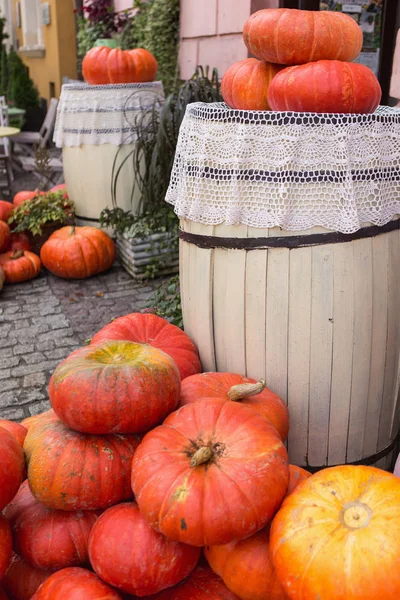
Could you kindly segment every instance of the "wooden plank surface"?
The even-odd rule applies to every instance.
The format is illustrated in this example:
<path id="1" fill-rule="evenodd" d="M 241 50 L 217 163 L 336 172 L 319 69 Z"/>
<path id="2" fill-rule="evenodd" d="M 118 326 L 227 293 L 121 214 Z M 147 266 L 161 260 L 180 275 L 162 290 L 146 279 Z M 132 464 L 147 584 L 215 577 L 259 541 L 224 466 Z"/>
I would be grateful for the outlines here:
<path id="1" fill-rule="evenodd" d="M 261 378 L 266 378 L 265 365 L 266 346 L 265 342 L 266 314 L 266 288 L 267 262 L 268 252 L 264 250 L 255 250 L 247 253 L 246 262 L 245 299 L 245 332 L 246 354 L 246 375 L 257 380 Z"/>
<path id="2" fill-rule="evenodd" d="M 288 440 L 288 447 L 290 462 L 299 466 L 306 465 L 306 461 L 308 445 L 309 391 L 310 342 L 311 322 L 311 248 L 302 248 L 290 253 L 289 300 L 288 349 L 288 405 L 290 416 L 290 428 Z"/>
<path id="3" fill-rule="evenodd" d="M 331 399 L 329 427 L 328 464 L 341 464 L 346 462 L 346 456 L 352 375 L 354 312 L 354 278 L 353 257 L 350 244 L 338 244 L 333 247 L 334 270 L 333 275 L 334 280 L 333 301 L 333 343 L 332 366 Z"/>

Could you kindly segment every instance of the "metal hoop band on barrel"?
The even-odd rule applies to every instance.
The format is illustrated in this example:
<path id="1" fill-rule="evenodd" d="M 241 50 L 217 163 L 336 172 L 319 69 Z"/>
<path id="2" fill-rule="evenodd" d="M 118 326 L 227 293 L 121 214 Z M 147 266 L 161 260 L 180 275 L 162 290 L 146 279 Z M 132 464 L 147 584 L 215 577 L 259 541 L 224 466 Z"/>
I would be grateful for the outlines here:
<path id="1" fill-rule="evenodd" d="M 330 232 L 321 234 L 301 235 L 282 237 L 241 238 L 208 236 L 190 233 L 179 228 L 179 237 L 184 241 L 204 249 L 220 248 L 227 249 L 249 250 L 275 248 L 296 248 L 338 243 L 346 243 L 361 239 L 375 237 L 393 231 L 400 229 L 400 219 L 393 220 L 382 226 L 378 226 L 364 227 L 353 233 L 347 234 L 336 232 Z"/>

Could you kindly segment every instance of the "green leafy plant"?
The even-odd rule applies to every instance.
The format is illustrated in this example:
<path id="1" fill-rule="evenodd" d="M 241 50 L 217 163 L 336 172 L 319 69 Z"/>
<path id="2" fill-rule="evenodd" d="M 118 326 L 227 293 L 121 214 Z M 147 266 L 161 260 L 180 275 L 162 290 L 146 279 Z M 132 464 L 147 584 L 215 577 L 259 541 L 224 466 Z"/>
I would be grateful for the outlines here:
<path id="1" fill-rule="evenodd" d="M 13 105 L 26 110 L 33 108 L 39 107 L 39 95 L 38 91 L 29 75 L 28 69 L 27 68 L 17 53 L 11 48 L 8 55 L 8 83 L 7 98 L 8 104 Z"/>
<path id="2" fill-rule="evenodd" d="M 73 224 L 75 215 L 75 209 L 74 204 L 70 199 L 65 199 L 63 191 L 58 192 L 49 192 L 44 195 L 39 195 L 31 200 L 29 200 L 14 208 L 12 215 L 8 222 L 14 232 L 30 232 L 34 235 L 42 235 L 44 226 L 51 223 L 55 223 L 60 224 L 60 227 L 64 225 Z"/>
<path id="3" fill-rule="evenodd" d="M 151 312 L 166 319 L 173 324 L 183 329 L 183 324 L 181 300 L 179 282 L 179 276 L 177 275 L 167 281 L 164 281 L 155 291 L 148 303 L 148 308 L 142 312 Z"/>

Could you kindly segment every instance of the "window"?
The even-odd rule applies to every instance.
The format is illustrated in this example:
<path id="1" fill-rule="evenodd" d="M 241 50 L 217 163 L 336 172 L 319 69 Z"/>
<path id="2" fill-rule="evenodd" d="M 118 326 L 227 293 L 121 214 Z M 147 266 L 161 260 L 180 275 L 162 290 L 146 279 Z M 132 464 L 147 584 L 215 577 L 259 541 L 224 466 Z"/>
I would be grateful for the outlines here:
<path id="1" fill-rule="evenodd" d="M 43 41 L 41 14 L 41 4 L 40 0 L 21 0 L 21 13 L 23 37 L 23 44 L 20 48 L 19 51 L 33 57 L 40 57 L 44 56 L 45 48 Z"/>

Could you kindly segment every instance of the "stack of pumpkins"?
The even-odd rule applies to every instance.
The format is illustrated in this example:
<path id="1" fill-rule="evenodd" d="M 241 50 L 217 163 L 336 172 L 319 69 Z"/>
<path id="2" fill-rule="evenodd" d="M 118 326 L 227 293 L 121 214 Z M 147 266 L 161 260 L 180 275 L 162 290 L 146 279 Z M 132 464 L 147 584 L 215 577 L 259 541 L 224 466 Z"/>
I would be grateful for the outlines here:
<path id="1" fill-rule="evenodd" d="M 308 472 L 290 465 L 284 444 L 289 428 L 288 410 L 282 400 L 260 383 L 230 373 L 202 373 L 196 347 L 184 332 L 154 314 L 132 314 L 115 320 L 96 334 L 89 345 L 74 352 L 56 367 L 48 387 L 52 410 L 18 424 L 0 422 L 0 509 L 6 508 L 0 520 L 0 598 L 19 600 L 124 600 L 147 597 L 156 600 L 297 600 L 347 598 L 399 600 L 400 574 L 397 565 L 400 548 L 400 480 L 393 475 L 370 467 L 335 467 L 311 476 Z M 27 461 L 27 480 L 22 483 L 24 463 L 21 444 Z"/>
<path id="2" fill-rule="evenodd" d="M 17 233 L 11 232 L 8 222 L 12 215 L 14 207 L 27 203 L 38 196 L 47 194 L 36 190 L 19 192 L 14 196 L 13 204 L 0 199 L 0 290 L 4 283 L 18 283 L 28 281 L 39 275 L 42 265 L 54 275 L 67 279 L 83 279 L 100 273 L 110 268 L 115 260 L 115 245 L 111 238 L 104 232 L 94 227 L 84 227 L 66 226 L 55 231 L 43 245 L 40 251 L 40 257 L 32 251 L 30 237 L 24 232 Z M 49 189 L 50 192 L 64 191 L 64 198 L 68 199 L 65 183 Z"/>
<path id="3" fill-rule="evenodd" d="M 232 65 L 225 74 L 222 81 L 222 94 L 225 101 L 231 108 L 247 110 L 264 110 L 321 113 L 370 113 L 375 111 L 381 99 L 381 89 L 378 81 L 372 71 L 364 65 L 351 62 L 358 56 L 362 48 L 363 36 L 361 28 L 351 17 L 340 12 L 287 9 L 265 9 L 252 14 L 244 25 L 243 34 L 244 41 L 250 53 L 256 57 L 243 60 Z"/>

